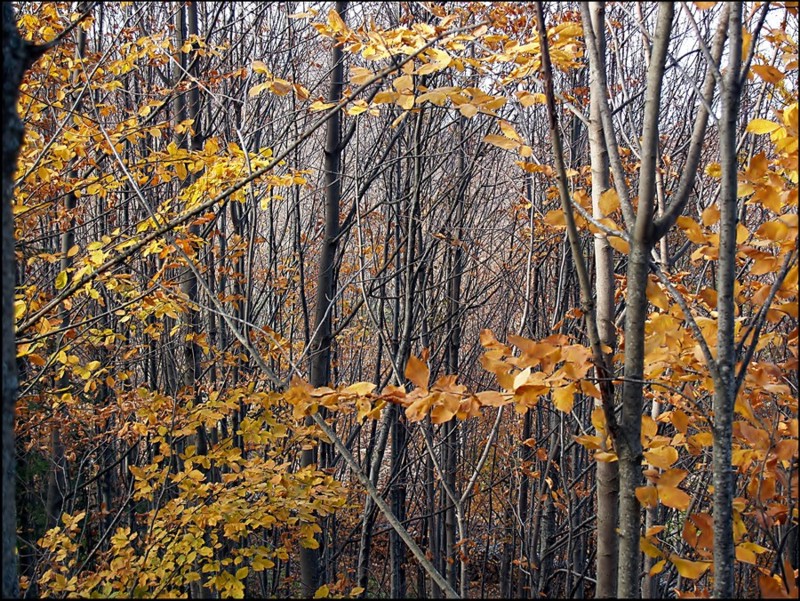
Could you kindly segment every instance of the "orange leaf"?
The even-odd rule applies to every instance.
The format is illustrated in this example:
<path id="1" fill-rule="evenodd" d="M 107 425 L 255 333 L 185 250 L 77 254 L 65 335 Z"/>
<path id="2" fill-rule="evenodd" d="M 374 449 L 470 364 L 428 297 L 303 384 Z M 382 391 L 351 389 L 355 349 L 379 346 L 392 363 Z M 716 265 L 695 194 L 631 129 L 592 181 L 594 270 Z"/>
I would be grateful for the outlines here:
<path id="1" fill-rule="evenodd" d="M 773 85 L 778 83 L 785 78 L 785 74 L 773 66 L 764 64 L 762 65 L 753 65 L 751 68 L 762 80 Z"/>
<path id="2" fill-rule="evenodd" d="M 640 547 L 643 553 L 644 553 L 650 557 L 655 558 L 661 557 L 663 554 L 659 548 L 657 547 L 646 538 L 644 537 L 640 537 Z"/>
<path id="3" fill-rule="evenodd" d="M 413 355 L 410 355 L 405 370 L 405 377 L 419 388 L 427 390 L 430 373 L 429 369 L 425 363 Z"/>
<path id="4" fill-rule="evenodd" d="M 646 295 L 651 304 L 657 307 L 663 311 L 668 311 L 669 307 L 669 303 L 666 295 L 656 281 L 655 276 L 648 277 L 646 288 Z"/>
<path id="5" fill-rule="evenodd" d="M 487 406 L 498 407 L 505 405 L 511 402 L 511 399 L 496 391 L 484 391 L 476 394 L 476 396 L 481 405 Z"/>
<path id="6" fill-rule="evenodd" d="M 689 419 L 686 413 L 680 409 L 676 409 L 671 413 L 670 419 L 673 424 L 677 430 L 683 434 L 686 434 L 688 427 L 689 423 Z"/>
<path id="7" fill-rule="evenodd" d="M 678 459 L 678 453 L 676 449 L 670 446 L 663 446 L 643 452 L 646 460 L 650 465 L 663 469 L 669 469 Z"/>
<path id="8" fill-rule="evenodd" d="M 681 510 L 685 510 L 688 508 L 692 498 L 686 493 L 677 487 L 660 485 L 657 485 L 659 499 L 666 506 Z"/>
<path id="9" fill-rule="evenodd" d="M 635 491 L 636 496 L 640 503 L 643 507 L 652 508 L 656 507 L 658 503 L 658 492 L 656 488 L 652 486 L 645 486 L 641 487 L 637 487 Z"/>

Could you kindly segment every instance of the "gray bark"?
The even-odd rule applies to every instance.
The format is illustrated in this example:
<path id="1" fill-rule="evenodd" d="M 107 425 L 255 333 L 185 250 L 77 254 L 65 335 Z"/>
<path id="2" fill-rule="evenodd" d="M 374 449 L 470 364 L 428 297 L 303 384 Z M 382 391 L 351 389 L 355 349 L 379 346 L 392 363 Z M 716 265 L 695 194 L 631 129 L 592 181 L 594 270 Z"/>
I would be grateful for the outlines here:
<path id="1" fill-rule="evenodd" d="M 625 330 L 625 356 L 620 435 L 617 441 L 620 479 L 619 527 L 620 535 L 617 593 L 622 598 L 639 598 L 641 509 L 634 491 L 642 482 L 641 466 L 642 450 L 640 437 L 643 406 L 644 334 L 648 301 L 646 291 L 650 256 L 655 240 L 653 233 L 653 218 L 655 210 L 655 183 L 658 148 L 658 124 L 661 87 L 674 10 L 673 4 L 660 5 L 647 79 L 639 180 L 639 204 L 633 233 L 629 260 Z"/>
<path id="2" fill-rule="evenodd" d="M 732 3 L 729 15 L 729 63 L 723 84 L 722 113 L 720 124 L 720 162 L 722 173 L 720 204 L 720 243 L 717 276 L 717 374 L 713 404 L 714 422 L 713 458 L 714 552 L 714 584 L 713 593 L 715 598 L 734 598 L 734 554 L 732 502 L 734 495 L 732 459 L 732 427 L 736 389 L 736 356 L 734 340 L 735 307 L 734 286 L 736 275 L 737 176 L 736 139 L 740 100 L 740 78 L 742 39 L 742 2 Z"/>
<path id="3" fill-rule="evenodd" d="M 616 462 L 596 462 L 597 496 L 597 542 L 596 565 L 597 581 L 596 598 L 612 598 L 616 596 L 616 580 L 618 552 L 617 521 L 617 508 L 619 488 L 618 466 Z M 616 345 L 616 333 L 614 323 L 614 283 L 613 250 L 604 234 L 598 232 L 594 238 L 596 278 L 595 282 L 597 325 L 601 343 L 613 350 Z M 592 174 L 592 197 L 593 215 L 597 218 L 603 217 L 599 204 L 601 196 L 610 186 L 608 155 L 606 150 L 600 108 L 596 100 L 604 92 L 596 75 L 590 74 L 590 103 L 589 140 Z M 605 9 L 603 3 L 591 3 L 589 9 L 594 31 L 605 32 Z M 599 54 L 602 61 L 605 56 L 605 38 L 602 34 L 598 39 Z M 597 69 L 605 72 L 605 64 L 600 64 Z M 605 400 L 613 403 L 613 398 Z"/>

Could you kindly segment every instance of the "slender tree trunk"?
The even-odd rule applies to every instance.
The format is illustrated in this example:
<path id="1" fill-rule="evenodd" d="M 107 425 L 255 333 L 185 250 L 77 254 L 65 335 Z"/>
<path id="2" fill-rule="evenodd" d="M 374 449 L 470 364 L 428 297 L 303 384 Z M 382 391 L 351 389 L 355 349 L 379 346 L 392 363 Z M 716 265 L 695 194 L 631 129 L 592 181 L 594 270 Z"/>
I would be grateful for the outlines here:
<path id="1" fill-rule="evenodd" d="M 659 12 L 647 80 L 639 180 L 639 203 L 633 232 L 631 237 L 626 300 L 624 380 L 622 394 L 622 413 L 620 423 L 620 435 L 616 441 L 619 459 L 620 496 L 619 511 L 619 530 L 620 534 L 617 595 L 624 598 L 638 598 L 640 594 L 640 561 L 641 511 L 635 491 L 642 481 L 641 462 L 643 457 L 640 437 L 643 406 L 644 339 L 648 302 L 646 294 L 650 256 L 654 244 L 653 221 L 655 206 L 655 173 L 658 145 L 658 124 L 661 87 L 674 10 L 673 4 L 660 4 Z"/>
<path id="2" fill-rule="evenodd" d="M 614 598 L 616 594 L 616 580 L 618 553 L 617 512 L 619 485 L 617 462 L 596 462 L 597 500 L 597 538 L 596 571 L 597 578 L 596 597 L 601 598 Z M 598 332 L 601 343 L 612 350 L 606 355 L 610 365 L 611 355 L 616 345 L 616 334 L 614 322 L 614 285 L 613 250 L 604 234 L 598 232 L 594 238 L 596 279 L 595 285 Z M 604 217 L 600 208 L 600 196 L 610 188 L 609 168 L 599 104 L 597 99 L 602 92 L 597 76 L 590 75 L 590 107 L 589 140 L 592 175 L 592 197 L 593 215 L 598 218 Z M 605 11 L 603 3 L 590 3 L 589 8 L 594 31 L 601 33 L 605 31 Z M 598 47 L 601 60 L 605 57 L 605 35 L 598 35 Z M 613 397 L 598 402 L 598 406 L 603 402 L 614 402 Z M 605 69 L 605 64 L 600 64 L 597 69 Z M 605 439 L 606 433 L 598 433 Z"/>
<path id="3" fill-rule="evenodd" d="M 462 246 L 464 218 L 464 196 L 468 182 L 465 161 L 464 134 L 465 118 L 461 117 L 458 122 L 458 146 L 457 171 L 459 179 L 456 191 L 453 218 L 454 230 L 452 234 L 455 244 L 447 248 L 450 255 L 450 275 L 448 282 L 447 314 L 448 332 L 446 362 L 446 370 L 448 374 L 459 374 L 459 351 L 461 344 L 461 325 L 459 316 L 461 308 L 461 284 L 464 260 Z M 461 563 L 456 553 L 457 531 L 456 507 L 449 498 L 446 502 L 445 521 L 445 539 L 447 563 L 447 577 L 452 587 L 456 588 Z M 457 475 L 459 444 L 456 420 L 450 420 L 443 425 L 445 441 L 443 447 L 445 457 L 443 468 L 447 484 L 458 498 Z M 462 595 L 468 584 L 468 574 L 460 574 Z"/>
<path id="4" fill-rule="evenodd" d="M 736 274 L 737 176 L 738 170 L 736 144 L 737 124 L 740 102 L 740 79 L 742 40 L 742 2 L 734 2 L 731 7 L 729 17 L 729 65 L 724 77 L 720 126 L 720 162 L 722 173 L 720 204 L 720 243 L 717 276 L 717 378 L 713 403 L 714 425 L 713 453 L 714 579 L 714 598 L 733 598 L 735 590 L 735 553 L 733 535 L 732 503 L 734 495 L 732 459 L 732 428 L 736 391 L 736 356 L 734 340 L 735 308 L 734 286 Z"/>
<path id="5" fill-rule="evenodd" d="M 339 207 L 341 199 L 341 153 L 340 115 L 338 111 L 328 122 L 324 154 L 325 194 L 325 226 L 318 276 L 313 337 L 310 346 L 310 384 L 315 387 L 330 385 L 332 311 L 336 287 L 335 262 L 339 232 Z M 302 590 L 305 596 L 313 595 L 319 585 L 320 572 L 319 549 L 301 548 L 300 557 Z M 335 103 L 341 99 L 344 82 L 344 61 L 341 45 L 335 45 L 331 53 L 332 68 L 329 101 Z M 305 467 L 315 463 L 314 449 L 303 451 L 300 464 Z M 347 1 L 338 1 L 335 8 L 338 14 L 344 19 L 347 6 Z M 309 417 L 307 426 L 314 422 Z"/>

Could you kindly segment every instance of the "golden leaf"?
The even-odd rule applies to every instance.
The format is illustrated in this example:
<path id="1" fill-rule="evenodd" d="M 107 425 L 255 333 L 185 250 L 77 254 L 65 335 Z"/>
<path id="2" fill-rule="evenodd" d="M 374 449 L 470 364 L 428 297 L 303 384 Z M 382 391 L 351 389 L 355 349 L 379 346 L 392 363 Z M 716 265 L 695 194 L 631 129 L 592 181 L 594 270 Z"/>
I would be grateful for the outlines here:
<path id="1" fill-rule="evenodd" d="M 476 396 L 481 405 L 487 406 L 498 407 L 505 405 L 511 402 L 511 399 L 499 392 L 495 391 L 484 391 L 476 394 Z"/>
<path id="2" fill-rule="evenodd" d="M 657 558 L 663 556 L 661 550 L 652 543 L 645 537 L 640 537 L 640 547 L 643 553 L 653 558 Z"/>
<path id="3" fill-rule="evenodd" d="M 610 188 L 602 193 L 598 203 L 602 214 L 608 216 L 618 209 L 620 205 L 618 194 L 614 188 Z"/>
<path id="4" fill-rule="evenodd" d="M 658 483 L 657 488 L 659 498 L 663 505 L 681 510 L 685 510 L 688 508 L 691 501 L 691 497 L 679 488 L 671 486 L 664 486 Z"/>
<path id="5" fill-rule="evenodd" d="M 565 413 L 568 413 L 572 410 L 574 401 L 575 383 L 571 383 L 564 387 L 557 388 L 553 390 L 552 397 L 554 403 L 557 409 Z"/>
<path id="6" fill-rule="evenodd" d="M 518 148 L 520 144 L 516 141 L 503 136 L 498 135 L 494 134 L 487 134 L 482 140 L 493 145 L 506 150 L 514 150 Z"/>
<path id="7" fill-rule="evenodd" d="M 643 507 L 652 508 L 657 506 L 658 502 L 658 492 L 656 488 L 652 486 L 645 486 L 641 487 L 637 487 L 635 491 L 636 496 L 640 503 Z"/>
<path id="8" fill-rule="evenodd" d="M 703 575 L 711 566 L 711 562 L 698 561 L 699 562 L 687 560 L 673 554 L 668 559 L 675 565 L 678 572 L 683 578 L 696 579 Z"/>
<path id="9" fill-rule="evenodd" d="M 669 469 L 673 463 L 678 460 L 678 451 L 670 446 L 666 445 L 657 448 L 648 450 L 644 452 L 645 460 L 651 465 L 663 469 Z"/>
<path id="10" fill-rule="evenodd" d="M 771 65 L 762 64 L 760 65 L 753 65 L 750 69 L 754 72 L 763 80 L 768 83 L 775 85 L 785 78 L 785 74 Z"/>
<path id="11" fill-rule="evenodd" d="M 750 133 L 763 134 L 771 133 L 781 127 L 778 123 L 763 119 L 752 119 L 745 130 Z"/>

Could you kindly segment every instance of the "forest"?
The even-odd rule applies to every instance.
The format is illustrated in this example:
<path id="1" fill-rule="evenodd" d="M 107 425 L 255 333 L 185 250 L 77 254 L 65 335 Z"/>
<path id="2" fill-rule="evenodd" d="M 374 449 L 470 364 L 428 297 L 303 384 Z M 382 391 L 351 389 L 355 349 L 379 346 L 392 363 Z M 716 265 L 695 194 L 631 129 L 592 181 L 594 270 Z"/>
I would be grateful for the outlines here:
<path id="1" fill-rule="evenodd" d="M 798 2 L 100 2 L 2 2 L 3 105 L 2 164 L 2 598 L 797 598 L 800 571 L 798 441 Z"/>

